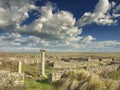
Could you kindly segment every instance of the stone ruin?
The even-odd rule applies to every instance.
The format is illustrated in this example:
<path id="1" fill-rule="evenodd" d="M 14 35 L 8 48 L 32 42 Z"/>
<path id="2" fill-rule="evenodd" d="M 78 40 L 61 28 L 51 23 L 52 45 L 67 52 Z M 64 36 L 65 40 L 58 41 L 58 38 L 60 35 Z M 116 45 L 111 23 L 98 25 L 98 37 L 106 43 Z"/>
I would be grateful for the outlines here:
<path id="1" fill-rule="evenodd" d="M 24 73 L 22 73 L 22 63 L 24 63 L 24 60 L 18 59 L 20 60 L 16 60 L 18 64 L 16 65 L 18 65 L 17 68 L 17 72 L 11 72 L 7 70 L 0 70 L 0 86 L 23 86 L 24 84 Z M 44 76 L 45 77 L 46 76 L 45 71 L 45 50 L 43 49 L 39 51 L 41 52 L 41 57 L 40 70 L 40 75 Z M 38 63 L 38 60 L 33 60 L 36 62 L 32 62 L 29 64 L 34 63 Z M 2 57 L 3 61 L 5 61 L 4 58 L 3 59 Z M 15 61 L 13 60 L 8 60 L 11 61 Z M 1 62 L 0 62 L 1 65 L 3 63 Z"/>
<path id="2" fill-rule="evenodd" d="M 0 86 L 10 86 L 8 85 L 15 86 L 23 86 L 24 84 L 24 73 L 12 72 L 4 70 L 0 70 Z"/>
<path id="3" fill-rule="evenodd" d="M 40 69 L 40 75 L 44 77 L 46 77 L 45 70 L 45 54 L 46 50 L 42 49 L 40 50 L 41 54 L 41 58 Z"/>
<path id="4" fill-rule="evenodd" d="M 54 72 L 50 73 L 50 79 L 49 77 L 50 82 L 54 82 L 55 81 L 60 80 L 61 76 L 63 75 L 65 71 L 52 71 Z"/>
<path id="5" fill-rule="evenodd" d="M 18 63 L 18 72 L 11 72 L 7 70 L 0 70 L 0 88 L 3 87 L 9 87 L 9 86 L 13 87 L 20 86 L 24 86 L 24 73 L 20 72 L 22 71 L 22 63 L 20 60 Z"/>
<path id="6" fill-rule="evenodd" d="M 117 68 L 120 62 L 115 62 L 116 58 L 114 60 L 114 63 L 117 63 L 118 65 L 114 64 L 116 65 L 109 66 L 105 65 L 108 64 L 105 62 L 112 62 L 113 60 L 112 58 L 107 58 L 95 57 L 97 58 L 93 57 L 83 57 L 75 58 L 77 57 L 74 57 L 70 58 L 61 58 L 61 60 L 57 61 L 53 61 L 52 64 L 53 69 L 57 69 L 59 71 L 53 71 L 50 75 L 50 81 L 52 81 L 52 82 L 60 79 L 64 72 L 63 68 L 64 69 L 69 69 L 84 68 L 89 71 L 96 72 L 98 71 L 99 72 L 104 70 L 105 68 L 106 70 L 111 68 L 111 70 L 115 69 Z M 8 82 L 12 82 L 13 85 L 23 85 L 24 83 L 24 73 L 21 73 L 21 70 L 22 64 L 20 61 L 19 64 L 18 72 L 1 71 L 0 72 L 0 85 L 9 84 Z M 35 63 L 36 64 L 40 63 L 40 75 L 44 76 L 44 77 L 46 76 L 45 71 L 45 51 L 43 48 L 41 51 L 40 49 L 41 55 L 41 62 L 39 62 L 39 60 L 34 57 L 33 56 L 32 60 L 27 60 L 27 58 L 24 59 L 26 60 L 20 60 L 24 63 L 27 64 L 31 64 Z M 98 64 L 102 65 L 98 67 Z M 56 57 L 55 59 L 57 59 Z M 32 62 L 29 62 L 30 61 Z M 3 77 L 4 76 L 6 77 Z"/>
<path id="7" fill-rule="evenodd" d="M 65 71 L 63 70 L 69 70 L 73 69 L 73 70 L 78 68 L 82 68 L 90 72 L 98 74 L 102 73 L 104 71 L 111 71 L 118 70 L 116 69 L 120 66 L 119 62 L 120 64 L 120 61 L 111 65 L 111 62 L 113 62 L 112 58 L 107 58 L 109 57 L 103 58 L 102 57 L 100 58 L 101 57 L 95 58 L 88 57 L 84 58 L 63 58 L 60 60 L 52 62 L 52 66 L 54 70 L 55 69 L 56 70 L 57 68 L 57 71 L 53 71 L 50 75 L 50 81 L 53 82 L 59 80 Z"/>

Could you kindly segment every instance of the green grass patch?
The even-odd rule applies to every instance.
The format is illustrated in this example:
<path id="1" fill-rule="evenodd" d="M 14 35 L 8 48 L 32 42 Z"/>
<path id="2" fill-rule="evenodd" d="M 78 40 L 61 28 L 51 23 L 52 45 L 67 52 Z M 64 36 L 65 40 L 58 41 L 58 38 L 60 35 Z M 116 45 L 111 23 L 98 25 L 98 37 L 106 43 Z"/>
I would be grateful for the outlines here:
<path id="1" fill-rule="evenodd" d="M 28 90 L 51 90 L 52 86 L 48 81 L 48 79 L 44 79 L 40 80 L 40 78 L 36 79 L 32 78 L 26 78 L 25 81 L 25 85 L 27 89 Z"/>
<path id="2" fill-rule="evenodd" d="M 24 71 L 26 75 L 30 75 L 33 77 L 29 78 L 25 77 L 25 85 L 27 89 L 28 90 L 53 90 L 51 89 L 52 87 L 51 82 L 50 84 L 48 80 L 49 76 L 48 78 L 50 71 L 51 73 L 51 69 L 50 68 L 46 68 L 45 73 L 46 71 L 47 78 L 44 78 L 39 76 L 40 72 L 40 68 L 39 64 L 37 65 L 33 65 L 35 64 L 31 65 L 24 65 L 23 68 L 23 73 Z"/>

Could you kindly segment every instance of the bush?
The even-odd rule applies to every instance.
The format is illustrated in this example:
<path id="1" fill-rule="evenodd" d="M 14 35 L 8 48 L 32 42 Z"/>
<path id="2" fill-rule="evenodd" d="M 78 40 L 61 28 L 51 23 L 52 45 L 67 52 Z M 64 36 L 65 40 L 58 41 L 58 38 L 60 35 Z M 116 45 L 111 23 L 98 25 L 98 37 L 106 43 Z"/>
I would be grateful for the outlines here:
<path id="1" fill-rule="evenodd" d="M 102 79 L 97 75 L 93 74 L 93 73 L 91 74 L 84 70 L 79 70 L 81 71 L 75 71 L 67 72 L 62 76 L 61 80 L 60 80 L 56 82 L 55 82 L 54 86 L 57 87 L 53 90 L 117 90 L 119 87 L 118 83 L 112 80 L 106 80 Z"/>
<path id="2" fill-rule="evenodd" d="M 120 79 L 120 66 L 117 70 L 113 71 L 106 71 L 101 73 L 100 76 L 103 76 L 101 77 L 108 79 L 106 78 L 111 79 L 117 80 Z"/>
<path id="3" fill-rule="evenodd" d="M 106 80 L 105 83 L 105 87 L 106 85 L 105 90 L 117 90 L 119 86 L 117 82 L 112 80 Z M 119 90 L 120 90 L 120 89 L 119 88 Z"/>

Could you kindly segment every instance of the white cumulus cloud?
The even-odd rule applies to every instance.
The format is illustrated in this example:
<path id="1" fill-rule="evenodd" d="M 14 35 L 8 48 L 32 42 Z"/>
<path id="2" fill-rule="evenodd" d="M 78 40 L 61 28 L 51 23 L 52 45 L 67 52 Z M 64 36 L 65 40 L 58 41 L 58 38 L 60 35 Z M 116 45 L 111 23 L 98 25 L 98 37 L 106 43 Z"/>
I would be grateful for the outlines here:
<path id="1" fill-rule="evenodd" d="M 24 21 L 26 17 L 27 19 L 29 16 L 28 17 L 28 12 L 30 9 L 34 9 L 36 7 L 30 3 L 30 0 L 19 0 L 21 1 L 17 0 L 0 0 L 0 27 L 3 28 L 13 25 L 13 26 L 20 25 L 18 24 L 22 23 L 23 19 Z"/>
<path id="2" fill-rule="evenodd" d="M 56 13 L 51 12 L 55 9 L 49 4 L 45 5 L 47 6 L 42 6 L 39 11 L 40 11 L 41 15 L 41 17 L 36 20 L 32 23 L 28 25 L 26 25 L 22 27 L 19 26 L 17 30 L 19 30 L 17 31 L 23 34 L 27 34 L 25 33 L 32 35 L 34 35 L 45 40 L 49 40 L 53 41 L 51 40 L 62 42 L 64 43 L 65 42 L 79 41 L 79 39 L 78 35 L 81 34 L 82 30 L 83 29 L 77 29 L 79 28 L 75 26 L 75 24 L 76 20 L 70 12 L 64 11 L 60 11 Z"/>
<path id="3" fill-rule="evenodd" d="M 108 0 L 99 0 L 98 4 L 97 4 L 93 13 L 91 12 L 87 12 L 76 22 L 76 20 L 73 14 L 67 11 L 62 10 L 53 13 L 53 12 L 56 8 L 52 6 L 53 5 L 49 2 L 44 6 L 38 7 L 33 4 L 35 3 L 31 3 L 30 0 L 20 0 L 22 1 L 14 0 L 0 0 L 0 29 L 4 30 L 4 31 L 0 33 L 0 51 L 39 51 L 40 48 L 45 48 L 52 51 L 81 51 L 79 50 L 86 51 L 94 51 L 99 49 L 104 51 L 107 47 L 108 48 L 112 50 L 116 50 L 115 46 L 116 47 L 120 45 L 120 41 L 111 41 L 113 40 L 107 41 L 95 41 L 98 39 L 91 35 L 85 36 L 81 36 L 82 30 L 82 26 L 93 23 L 93 22 L 99 24 L 106 25 L 110 25 L 115 23 L 118 22 L 112 18 L 114 17 L 118 17 L 120 16 L 116 13 L 110 15 L 109 10 L 117 5 L 113 1 L 111 5 Z M 37 10 L 36 11 L 40 13 L 40 16 L 29 24 L 25 25 L 21 25 L 21 24 L 25 19 L 29 17 L 29 13 L 28 12 L 33 9 Z M 118 13 L 118 6 L 114 8 Z"/>
<path id="4" fill-rule="evenodd" d="M 79 27 L 80 27 L 93 23 L 95 23 L 99 25 L 112 25 L 117 23 L 117 19 L 116 21 L 115 17 L 113 17 L 110 13 L 111 8 L 115 6 L 115 2 L 110 3 L 109 0 L 99 0 L 99 1 L 95 7 L 94 12 L 93 10 L 93 14 L 92 12 L 88 12 L 84 13 L 84 15 L 77 21 L 76 25 Z"/>

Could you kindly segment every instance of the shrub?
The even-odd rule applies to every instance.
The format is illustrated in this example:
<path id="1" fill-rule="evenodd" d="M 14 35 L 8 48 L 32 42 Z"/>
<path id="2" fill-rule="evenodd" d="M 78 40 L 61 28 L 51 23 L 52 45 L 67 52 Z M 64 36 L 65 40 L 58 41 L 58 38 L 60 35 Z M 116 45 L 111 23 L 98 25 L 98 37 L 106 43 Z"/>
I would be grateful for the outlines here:
<path id="1" fill-rule="evenodd" d="M 54 89 L 57 90 L 117 90 L 117 89 L 119 90 L 119 86 L 117 82 L 112 80 L 105 80 L 101 78 L 97 75 L 92 73 L 91 74 L 84 70 L 79 70 L 81 71 L 73 71 L 67 72 L 62 76 L 61 80 L 58 81 L 54 84 L 56 88 Z"/>
<path id="2" fill-rule="evenodd" d="M 105 83 L 105 87 L 106 85 L 105 90 L 117 90 L 118 86 L 118 83 L 112 80 L 106 80 Z"/>
<path id="3" fill-rule="evenodd" d="M 111 71 L 106 71 L 101 73 L 100 76 L 103 76 L 101 77 L 108 79 L 106 78 L 111 79 L 117 80 L 120 79 L 120 66 L 117 70 Z"/>

